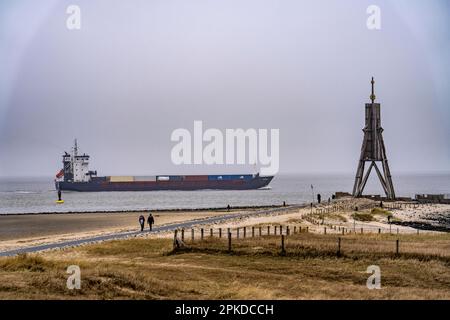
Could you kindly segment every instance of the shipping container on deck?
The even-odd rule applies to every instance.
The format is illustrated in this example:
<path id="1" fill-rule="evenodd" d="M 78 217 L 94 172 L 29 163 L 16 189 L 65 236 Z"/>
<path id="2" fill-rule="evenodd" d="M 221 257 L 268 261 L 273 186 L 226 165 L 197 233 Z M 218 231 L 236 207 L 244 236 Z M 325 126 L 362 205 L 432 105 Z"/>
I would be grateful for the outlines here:
<path id="1" fill-rule="evenodd" d="M 169 175 L 169 180 L 172 181 L 182 181 L 184 177 L 182 176 L 175 175 L 171 175 L 170 177 Z"/>
<path id="2" fill-rule="evenodd" d="M 134 176 L 134 181 L 139 182 L 154 181 L 152 182 L 156 181 L 156 176 Z"/>
<path id="3" fill-rule="evenodd" d="M 104 176 L 102 177 L 94 177 L 90 178 L 93 180 L 91 181 L 98 182 L 105 182 L 109 181 L 109 177 Z"/>
<path id="4" fill-rule="evenodd" d="M 110 176 L 110 182 L 132 182 L 134 181 L 134 177 L 132 176 Z"/>
<path id="5" fill-rule="evenodd" d="M 184 181 L 208 181 L 208 175 L 187 175 L 184 177 Z"/>
<path id="6" fill-rule="evenodd" d="M 253 175 L 248 175 L 249 174 L 245 175 L 210 175 L 208 176 L 208 180 L 251 180 L 253 177 Z"/>
<path id="7" fill-rule="evenodd" d="M 223 176 L 221 175 L 209 175 L 208 178 L 208 180 L 223 180 Z"/>

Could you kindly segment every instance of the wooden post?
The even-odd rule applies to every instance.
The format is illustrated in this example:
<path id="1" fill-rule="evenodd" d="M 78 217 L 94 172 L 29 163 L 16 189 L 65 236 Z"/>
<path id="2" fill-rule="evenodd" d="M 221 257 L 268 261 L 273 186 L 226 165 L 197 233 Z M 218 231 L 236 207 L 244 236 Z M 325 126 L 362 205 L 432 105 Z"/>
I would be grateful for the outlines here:
<path id="1" fill-rule="evenodd" d="M 363 228 L 361 226 L 361 234 L 363 234 Z"/>
<path id="2" fill-rule="evenodd" d="M 185 232 L 184 227 L 181 231 L 181 236 L 183 243 L 184 241 L 184 234 Z"/>
<path id="3" fill-rule="evenodd" d="M 378 229 L 378 234 L 381 234 L 381 228 Z"/>
<path id="4" fill-rule="evenodd" d="M 240 230 L 238 227 L 236 233 L 236 238 L 239 239 L 239 236 Z"/>
<path id="5" fill-rule="evenodd" d="M 341 237 L 338 237 L 338 246 L 337 255 L 340 256 L 341 254 Z"/>
<path id="6" fill-rule="evenodd" d="M 231 232 L 228 232 L 228 252 L 231 252 L 232 248 L 232 237 Z"/>
<path id="7" fill-rule="evenodd" d="M 263 235 L 262 234 L 262 227 L 259 227 L 259 236 Z"/>
<path id="8" fill-rule="evenodd" d="M 210 228 L 210 237 L 213 237 L 213 230 L 214 229 Z"/>
<path id="9" fill-rule="evenodd" d="M 345 228 L 342 228 L 342 235 L 346 234 L 345 233 Z"/>
<path id="10" fill-rule="evenodd" d="M 204 238 L 204 230 L 205 229 L 201 228 L 201 240 L 205 239 Z"/>
<path id="11" fill-rule="evenodd" d="M 274 229 L 274 235 L 277 235 L 277 228 L 279 227 L 275 226 Z"/>
<path id="12" fill-rule="evenodd" d="M 252 228 L 252 239 L 255 235 L 255 229 L 253 225 Z"/>
<path id="13" fill-rule="evenodd" d="M 328 228 L 324 227 L 324 234 L 326 234 L 326 231 L 327 229 Z"/>
<path id="14" fill-rule="evenodd" d="M 194 241 L 194 229 L 191 229 L 191 239 L 193 243 Z"/>
<path id="15" fill-rule="evenodd" d="M 223 237 L 222 236 L 222 228 L 219 228 L 219 238 Z"/>
<path id="16" fill-rule="evenodd" d="M 243 232 L 243 237 L 246 238 L 246 228 L 244 225 Z"/>
<path id="17" fill-rule="evenodd" d="M 283 228 L 280 224 L 280 235 L 284 234 L 283 233 L 283 230 L 282 232 Z"/>
<path id="18" fill-rule="evenodd" d="M 290 230 L 288 225 L 286 228 L 286 235 L 289 236 L 290 234 Z"/>
<path id="19" fill-rule="evenodd" d="M 267 235 L 270 235 L 270 226 L 267 226 Z"/>
<path id="20" fill-rule="evenodd" d="M 398 256 L 399 252 L 399 239 L 397 239 L 396 242 L 396 253 Z"/>
<path id="21" fill-rule="evenodd" d="M 302 227 L 300 225 L 299 227 L 299 233 L 303 232 L 302 231 Z"/>
<path id="22" fill-rule="evenodd" d="M 284 255 L 286 253 L 285 248 L 285 243 L 284 239 L 285 241 L 285 236 L 283 235 L 281 235 L 281 253 Z"/>
<path id="23" fill-rule="evenodd" d="M 173 247 L 175 249 L 177 246 L 177 234 L 178 230 L 176 228 L 174 231 Z"/>
<path id="24" fill-rule="evenodd" d="M 297 226 L 294 226 L 294 228 L 293 233 L 296 234 L 296 230 L 297 232 L 296 227 Z"/>
<path id="25" fill-rule="evenodd" d="M 307 226 L 306 229 L 306 233 L 310 232 L 309 231 L 309 226 Z"/>

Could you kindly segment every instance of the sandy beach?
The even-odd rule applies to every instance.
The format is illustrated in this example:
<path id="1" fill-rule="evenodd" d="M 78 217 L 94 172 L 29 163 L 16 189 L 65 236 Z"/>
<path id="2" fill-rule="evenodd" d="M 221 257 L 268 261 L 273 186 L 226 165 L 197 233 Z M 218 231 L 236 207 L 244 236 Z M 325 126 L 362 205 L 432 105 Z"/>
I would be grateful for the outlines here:
<path id="1" fill-rule="evenodd" d="M 450 205 L 420 205 L 414 208 L 406 206 L 388 211 L 395 217 L 393 225 L 388 224 L 386 215 L 378 214 L 372 215 L 370 221 L 362 221 L 353 219 L 353 208 L 357 206 L 362 207 L 375 203 L 370 200 L 349 198 L 339 200 L 329 204 L 316 205 L 312 211 L 309 207 L 298 208 L 294 207 L 286 207 L 284 211 L 273 213 L 269 212 L 245 217 L 240 215 L 255 212 L 261 208 L 234 209 L 229 211 L 223 209 L 174 211 L 168 211 L 154 212 L 155 222 L 155 227 L 175 223 L 190 221 L 196 227 L 196 220 L 201 220 L 206 218 L 230 214 L 236 214 L 236 218 L 210 224 L 202 224 L 202 228 L 236 228 L 258 226 L 300 224 L 308 226 L 310 232 L 321 233 L 325 232 L 324 227 L 329 226 L 328 233 L 338 232 L 333 227 L 342 228 L 355 231 L 363 229 L 367 232 L 383 232 L 414 233 L 417 228 L 425 232 L 443 231 L 449 226 L 444 224 L 449 215 Z M 139 229 L 138 220 L 139 215 L 147 213 L 137 212 L 117 212 L 105 213 L 96 213 L 37 214 L 15 215 L 0 215 L 0 251 L 10 250 L 20 248 L 58 242 L 83 239 L 98 236 L 130 231 L 135 231 Z M 339 204 L 343 209 L 336 213 L 322 215 L 317 213 Z M 166 238 L 172 236 L 172 232 L 160 232 L 141 235 L 147 237 Z M 361 210 L 362 213 L 370 214 L 371 210 Z M 394 204 L 402 204 L 401 201 Z M 315 219 L 315 223 L 309 219 Z"/>
<path id="2" fill-rule="evenodd" d="M 118 232 L 137 230 L 139 229 L 138 217 L 142 214 L 146 217 L 147 213 L 137 212 L 119 212 L 117 213 L 75 213 L 51 214 L 0 215 L 0 251 L 27 246 L 77 239 Z M 229 212 L 226 210 L 206 210 L 190 211 L 166 211 L 153 213 L 155 220 L 155 226 L 184 221 L 200 219 L 232 213 L 241 213 L 246 210 L 232 210 Z"/>
<path id="3" fill-rule="evenodd" d="M 0 217 L 0 251 L 20 249 L 26 251 L 42 244 L 47 248 L 0 258 L 0 276 L 8 280 L 0 290 L 0 297 L 7 299 L 71 299 L 75 298 L 98 299 L 190 299 L 194 298 L 233 299 L 417 299 L 448 299 L 448 274 L 449 233 L 436 231 L 432 224 L 440 217 L 448 215 L 449 205 L 421 205 L 413 207 L 397 202 L 389 202 L 381 209 L 378 203 L 370 200 L 348 198 L 320 205 L 244 209 L 153 212 L 156 222 L 154 233 L 138 232 L 137 219 L 142 212 L 13 215 Z M 367 290 L 364 270 L 371 264 L 381 265 L 384 273 L 383 290 Z M 67 275 L 65 271 L 68 265 L 80 265 L 83 269 L 83 290 L 73 293 L 66 290 Z M 185 228 L 187 234 L 179 249 L 173 247 L 174 227 L 171 223 L 179 223 L 175 228 Z M 229 227 L 234 243 L 230 259 L 223 233 Z M 287 251 L 280 253 L 280 226 L 282 226 Z M 342 251 L 336 252 L 336 239 L 342 240 Z M 411 226 L 412 221 L 427 226 L 417 229 Z M 131 230 L 132 236 L 120 237 L 120 232 L 127 234 Z M 388 225 L 388 215 L 396 224 Z M 195 241 L 191 237 L 191 227 L 195 232 Z M 91 240 L 103 235 L 108 239 Z M 222 227 L 222 237 L 216 232 Z M 74 240 L 75 244 L 63 245 Z M 201 227 L 205 236 L 201 238 Z M 211 238 L 210 229 L 215 232 Z"/>

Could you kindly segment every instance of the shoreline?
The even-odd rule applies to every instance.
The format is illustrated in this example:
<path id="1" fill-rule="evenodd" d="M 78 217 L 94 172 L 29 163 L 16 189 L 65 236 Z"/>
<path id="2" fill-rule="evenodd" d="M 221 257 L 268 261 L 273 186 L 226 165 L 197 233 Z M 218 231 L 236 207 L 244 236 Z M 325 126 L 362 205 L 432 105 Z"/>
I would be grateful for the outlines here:
<path id="1" fill-rule="evenodd" d="M 171 224 L 189 224 L 193 229 L 201 225 L 205 228 L 231 228 L 248 227 L 258 225 L 277 225 L 295 223 L 301 223 L 310 227 L 310 231 L 314 233 L 322 233 L 325 226 L 329 225 L 340 226 L 352 231 L 356 227 L 371 231 L 381 229 L 390 230 L 386 214 L 373 214 L 372 220 L 354 222 L 353 214 L 355 205 L 359 207 L 362 213 L 369 214 L 376 203 L 372 200 L 363 199 L 344 198 L 328 204 L 315 205 L 312 211 L 309 204 L 295 205 L 291 204 L 283 205 L 232 207 L 228 209 L 223 207 L 209 209 L 203 208 L 192 209 L 158 210 L 151 211 L 155 219 L 154 227 L 165 230 Z M 138 211 L 122 211 L 28 214 L 0 215 L 0 251 L 39 245 L 91 238 L 98 236 L 111 235 L 127 232 L 135 232 L 140 229 L 138 222 L 139 215 L 148 213 L 148 209 Z M 450 226 L 446 223 L 450 213 L 450 205 L 425 205 L 411 208 L 407 206 L 401 207 L 402 202 L 398 201 L 399 208 L 388 210 L 397 219 L 391 223 L 401 232 L 414 233 L 418 230 L 422 230 L 426 232 L 450 232 Z M 160 238 L 172 237 L 172 232 L 145 232 L 145 236 Z M 310 221 L 309 215 L 317 222 L 325 218 L 325 223 L 315 223 Z M 334 207 L 341 207 L 337 212 L 325 212 Z M 212 217 L 214 222 L 207 223 Z M 224 219 L 215 219 L 223 215 Z"/>
<path id="2" fill-rule="evenodd" d="M 222 211 L 220 210 L 228 211 L 228 207 L 207 207 L 203 208 L 194 208 L 152 209 L 125 210 L 107 210 L 85 211 L 71 211 L 61 212 L 53 211 L 55 212 L 17 213 L 0 213 L 0 217 L 5 216 L 23 216 L 54 215 L 77 214 L 116 214 L 133 212 L 136 213 L 146 213 L 150 212 L 154 213 L 175 212 L 191 212 L 214 211 Z M 259 205 L 237 206 L 230 206 L 230 210 L 241 210 L 262 209 L 279 208 L 284 206 L 282 205 L 274 205 Z M 286 206 L 299 205 L 306 205 L 306 203 L 302 203 L 298 204 L 286 204 Z"/>
<path id="3" fill-rule="evenodd" d="M 147 224 L 142 233 L 137 220 L 139 213 L 135 212 L 123 213 L 115 217 L 119 225 L 105 225 L 105 220 L 108 216 L 104 214 L 93 214 L 89 216 L 73 214 L 66 217 L 59 215 L 56 220 L 51 216 L 37 218 L 36 216 L 12 217 L 9 222 L 15 225 L 22 218 L 26 218 L 28 223 L 22 223 L 23 227 L 17 227 L 14 234 L 7 235 L 1 230 L 8 231 L 8 222 L 0 224 L 0 233 L 4 238 L 0 240 L 0 256 L 6 252 L 11 251 L 33 249 L 33 247 L 55 247 L 64 246 L 64 243 L 79 243 L 79 244 L 102 241 L 109 239 L 118 239 L 131 236 L 136 237 L 146 236 L 153 237 L 165 237 L 172 232 L 173 227 L 184 226 L 194 227 L 211 223 L 233 223 L 233 221 L 247 220 L 250 216 L 262 216 L 272 217 L 279 211 L 284 213 L 298 207 L 287 206 L 280 208 L 273 208 L 266 210 L 241 210 L 198 212 L 181 214 L 177 212 L 157 214 L 152 214 L 155 218 L 154 231 L 149 233 Z M 33 220 L 38 225 L 33 225 L 35 230 L 27 228 Z M 64 233 L 60 230 L 56 231 L 54 227 L 64 227 Z M 95 226 L 90 228 L 85 226 L 94 222 Z"/>

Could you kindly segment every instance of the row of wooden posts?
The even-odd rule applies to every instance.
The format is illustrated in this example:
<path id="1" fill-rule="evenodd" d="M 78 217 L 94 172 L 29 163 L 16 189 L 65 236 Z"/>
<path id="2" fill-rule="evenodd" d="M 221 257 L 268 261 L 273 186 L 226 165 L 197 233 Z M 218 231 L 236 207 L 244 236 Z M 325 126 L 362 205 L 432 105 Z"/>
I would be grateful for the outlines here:
<path id="1" fill-rule="evenodd" d="M 371 209 L 376 207 L 380 207 L 379 201 L 367 204 L 363 204 L 357 207 L 354 206 L 354 204 L 337 204 L 339 203 L 334 204 L 315 207 L 312 209 L 312 213 L 318 214 L 331 213 L 343 211 L 348 210 L 358 210 Z M 434 204 L 426 203 L 395 203 L 383 202 L 382 208 L 388 209 L 392 210 L 405 208 L 414 209 L 418 208 L 421 206 L 431 206 Z"/>
<path id="2" fill-rule="evenodd" d="M 364 228 L 362 227 L 355 229 L 357 228 L 348 228 L 337 226 L 330 226 L 329 229 L 334 230 L 340 232 L 342 232 L 342 236 L 343 235 L 347 233 L 352 233 L 352 229 L 355 234 L 358 232 L 361 234 L 364 234 Z M 322 233 L 327 234 L 327 227 L 325 226 Z M 378 228 L 378 234 L 381 234 L 382 232 L 382 228 Z M 396 228 L 396 233 L 398 234 L 400 233 L 399 228 Z M 367 228 L 366 231 L 369 230 L 373 230 L 373 228 Z M 419 234 L 419 229 L 418 230 L 417 228 L 416 233 Z M 390 229 L 389 233 L 392 234 L 392 230 Z"/>
<path id="3" fill-rule="evenodd" d="M 327 232 L 327 228 L 334 230 L 340 233 L 342 232 L 343 235 L 347 233 L 355 233 L 360 232 L 362 235 L 364 232 L 364 228 L 363 227 L 355 228 L 346 228 L 342 226 L 338 226 L 329 224 L 325 224 L 322 219 L 322 221 L 315 219 L 310 215 L 307 215 L 303 217 L 303 219 L 315 225 L 323 225 L 323 233 L 326 234 Z M 378 231 L 378 235 L 382 233 L 382 230 L 386 230 L 388 228 L 371 228 L 369 227 L 365 229 L 367 231 L 374 230 L 374 229 Z M 399 234 L 400 232 L 399 228 L 396 228 L 396 233 Z M 392 234 L 392 229 L 390 226 L 389 231 L 389 233 Z M 417 229 L 415 233 L 419 234 L 419 229 Z"/>
<path id="4" fill-rule="evenodd" d="M 305 232 L 309 232 L 309 227 L 307 226 L 302 228 L 302 226 L 294 226 L 293 229 L 289 226 L 286 226 L 285 231 L 285 235 L 290 235 L 292 230 L 294 234 L 299 233 Z M 256 227 L 252 226 L 251 229 L 251 237 L 255 237 L 257 231 L 259 236 L 263 236 L 263 227 L 259 226 L 256 230 Z M 240 237 L 240 232 L 242 229 L 242 237 L 245 238 L 247 237 L 247 227 L 236 228 L 236 238 L 239 239 Z M 174 232 L 174 238 L 177 239 L 178 237 L 178 232 L 180 231 L 181 235 L 181 241 L 185 242 L 185 228 L 180 230 L 176 230 Z M 274 226 L 274 230 L 273 234 L 276 235 L 278 234 L 283 235 L 283 225 Z M 200 239 L 203 240 L 205 236 L 205 229 L 201 227 L 200 232 Z M 195 241 L 195 229 L 191 228 L 191 241 Z M 218 237 L 222 239 L 223 232 L 221 232 L 226 230 L 221 229 L 223 228 L 218 228 Z M 267 231 L 265 235 L 271 235 L 271 226 L 267 226 L 266 229 Z M 212 237 L 214 236 L 214 229 L 210 227 L 209 232 L 209 236 Z M 231 234 L 231 228 L 227 228 L 227 234 Z"/>
<path id="5" fill-rule="evenodd" d="M 285 237 L 290 235 L 290 229 L 288 225 L 285 230 L 285 234 L 282 233 L 282 226 L 280 226 L 281 246 L 281 253 L 284 254 L 286 253 L 285 242 Z M 232 233 L 230 228 L 227 228 L 227 234 L 228 252 L 232 252 Z M 340 256 L 342 252 L 341 253 L 341 248 L 342 238 L 338 236 L 337 243 L 337 255 Z M 178 230 L 174 230 L 174 247 L 178 246 L 177 244 Z M 396 254 L 399 254 L 399 239 L 396 239 L 395 243 L 395 250 Z M 302 230 L 301 225 L 298 229 L 298 232 L 309 232 L 308 226 Z M 204 228 L 200 229 L 201 239 L 202 241 L 204 238 Z M 194 234 L 194 229 L 191 229 L 191 235 L 192 243 L 195 239 Z M 184 243 L 184 229 L 181 229 L 181 239 Z M 246 227 L 243 227 L 243 238 L 246 238 Z M 255 237 L 255 227 L 252 227 L 252 237 Z M 222 238 L 222 228 L 219 228 L 219 238 Z M 212 227 L 210 230 L 210 237 L 213 237 L 214 233 Z M 267 235 L 270 235 L 270 226 L 267 226 Z M 258 227 L 260 237 L 262 234 L 262 227 Z M 237 228 L 236 238 L 239 239 L 239 228 Z M 294 234 L 297 233 L 297 228 L 298 227 L 294 226 L 293 231 Z M 342 234 L 345 234 L 346 229 L 342 227 Z M 275 230 L 274 235 L 276 235 L 277 226 L 275 226 Z M 361 227 L 361 233 L 363 233 L 363 229 Z M 326 226 L 324 232 L 326 235 Z M 379 229 L 379 233 L 381 233 L 381 229 Z"/>
<path id="6" fill-rule="evenodd" d="M 285 230 L 285 234 L 282 233 L 282 226 L 279 226 L 280 230 L 281 240 L 281 252 L 284 253 L 286 252 L 285 247 L 285 236 L 290 235 L 290 229 L 288 225 Z M 228 250 L 230 253 L 232 250 L 232 233 L 230 228 L 227 228 Z M 297 230 L 297 226 L 294 226 L 293 233 L 296 234 L 298 229 L 298 233 L 305 232 L 309 232 L 309 227 L 301 228 L 301 225 Z M 178 246 L 177 238 L 178 240 L 178 230 L 174 230 L 174 247 Z M 193 243 L 195 239 L 194 234 L 194 229 L 191 229 L 191 239 Z M 202 241 L 204 238 L 204 228 L 200 229 L 201 239 Z M 181 239 L 184 243 L 184 229 L 181 229 Z M 246 238 L 246 227 L 243 227 L 243 238 Z M 252 237 L 255 237 L 255 227 L 252 227 Z M 219 228 L 219 238 L 222 238 L 222 228 Z M 239 239 L 239 227 L 236 230 L 236 238 Z M 267 226 L 267 234 L 265 235 L 270 235 L 270 226 Z M 262 227 L 259 227 L 259 236 L 262 236 Z M 213 230 L 211 227 L 210 232 L 210 237 L 213 237 Z M 277 235 L 277 225 L 275 227 L 274 235 Z"/>

